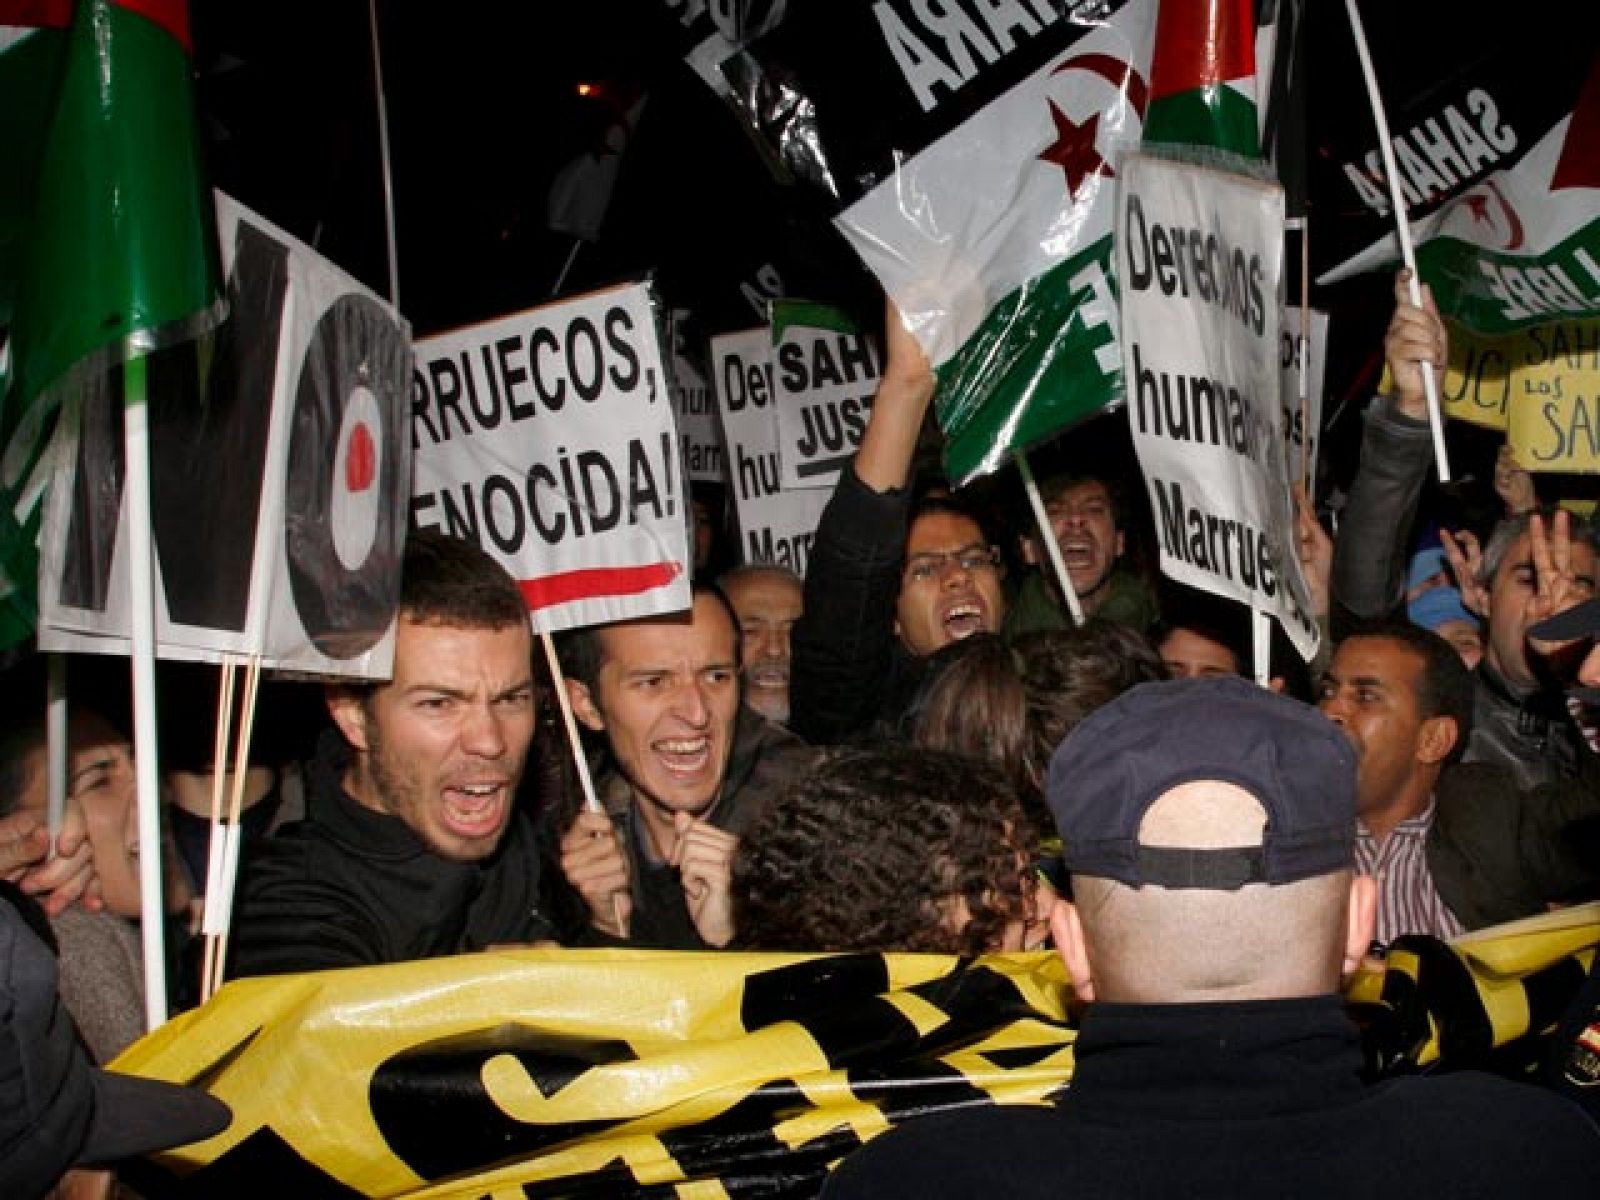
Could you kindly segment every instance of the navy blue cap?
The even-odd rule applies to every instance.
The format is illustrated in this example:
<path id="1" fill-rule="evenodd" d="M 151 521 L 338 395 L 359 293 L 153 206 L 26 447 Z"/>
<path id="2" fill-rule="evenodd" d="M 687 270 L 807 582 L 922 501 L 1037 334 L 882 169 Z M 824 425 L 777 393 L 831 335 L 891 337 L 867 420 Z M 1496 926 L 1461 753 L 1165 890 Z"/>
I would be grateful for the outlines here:
<path id="1" fill-rule="evenodd" d="M 1130 886 L 1232 890 L 1249 883 L 1281 884 L 1352 868 L 1356 821 L 1356 755 L 1344 735 L 1316 709 L 1237 677 L 1209 677 L 1141 684 L 1089 715 L 1056 749 L 1049 768 L 1045 794 L 1063 841 L 1063 857 L 1069 873 L 1113 879 Z M 1139 828 L 1150 806 L 1173 788 L 1200 780 L 1234 784 L 1257 798 L 1268 816 L 1261 844 L 1232 848 L 1146 847 L 1139 842 Z"/>

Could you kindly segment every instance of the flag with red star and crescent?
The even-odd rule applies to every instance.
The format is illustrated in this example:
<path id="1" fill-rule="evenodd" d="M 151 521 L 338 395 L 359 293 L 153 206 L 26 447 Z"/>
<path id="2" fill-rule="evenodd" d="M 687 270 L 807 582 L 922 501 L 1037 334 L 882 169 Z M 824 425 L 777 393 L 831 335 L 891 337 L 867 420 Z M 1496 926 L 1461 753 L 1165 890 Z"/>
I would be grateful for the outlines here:
<path id="1" fill-rule="evenodd" d="M 945 436 L 945 468 L 957 484 L 997 469 L 1013 455 L 1115 405 L 1122 397 L 1122 364 L 1111 263 L 1113 198 L 1120 155 L 1139 145 L 1147 106 L 1157 0 L 1112 0 L 1092 7 L 1040 3 L 927 5 L 913 0 L 843 1 L 791 8 L 778 28 L 724 67 L 753 117 L 794 172 L 831 189 L 839 207 L 835 222 L 899 308 L 935 366 L 940 381 L 934 407 Z"/>
<path id="2" fill-rule="evenodd" d="M 1534 326 L 1600 314 L 1600 58 L 1594 55 L 1600 10 L 1589 10 L 1561 37 L 1552 37 L 1545 21 L 1503 21 L 1498 7 L 1483 23 L 1475 19 L 1483 0 L 1472 0 L 1450 24 L 1471 31 L 1456 56 L 1449 28 L 1438 31 L 1445 44 L 1430 47 L 1430 60 L 1452 64 L 1449 74 L 1416 73 L 1407 56 L 1415 52 L 1405 25 L 1383 7 L 1365 6 L 1363 21 L 1387 117 L 1399 181 L 1420 273 L 1447 319 L 1478 334 L 1499 335 Z M 1331 284 L 1361 272 L 1392 268 L 1400 258 L 1388 191 L 1370 117 L 1346 121 L 1321 132 L 1315 155 L 1324 179 L 1312 179 L 1313 193 L 1347 198 L 1327 205 L 1328 228 L 1338 253 L 1319 255 L 1318 283 Z M 1359 75 L 1348 65 L 1333 75 L 1347 91 L 1359 87 Z M 1538 86 L 1528 87 L 1529 69 L 1537 69 Z M 1494 27 L 1494 39 L 1483 38 L 1483 27 Z"/>

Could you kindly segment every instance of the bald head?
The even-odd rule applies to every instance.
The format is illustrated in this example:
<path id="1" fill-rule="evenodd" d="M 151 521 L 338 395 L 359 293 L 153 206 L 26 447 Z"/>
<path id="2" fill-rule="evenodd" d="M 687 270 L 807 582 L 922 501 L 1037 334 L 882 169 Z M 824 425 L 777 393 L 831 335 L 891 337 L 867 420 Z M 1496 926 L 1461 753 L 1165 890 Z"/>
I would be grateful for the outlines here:
<path id="1" fill-rule="evenodd" d="M 1132 1003 L 1168 1003 L 1270 999 L 1327 994 L 1338 989 L 1341 971 L 1351 968 L 1370 938 L 1370 906 L 1352 898 L 1352 889 L 1370 893 L 1370 881 L 1355 882 L 1346 870 L 1284 884 L 1250 883 L 1232 890 L 1128 885 L 1092 875 L 1073 876 L 1074 905 L 1059 913 L 1056 937 L 1076 986 L 1085 999 Z M 1242 788 L 1222 781 L 1198 780 L 1171 788 L 1150 805 L 1139 827 L 1139 842 L 1152 848 L 1223 849 L 1261 847 L 1268 814 L 1257 799 Z M 1367 921 L 1365 929 L 1351 930 L 1352 918 Z"/>

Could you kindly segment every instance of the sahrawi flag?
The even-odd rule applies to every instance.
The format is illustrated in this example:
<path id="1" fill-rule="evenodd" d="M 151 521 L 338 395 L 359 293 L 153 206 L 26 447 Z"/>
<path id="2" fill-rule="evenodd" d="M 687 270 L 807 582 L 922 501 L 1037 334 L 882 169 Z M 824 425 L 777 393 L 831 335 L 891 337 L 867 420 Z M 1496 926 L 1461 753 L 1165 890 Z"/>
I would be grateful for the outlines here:
<path id="1" fill-rule="evenodd" d="M 45 133 L 0 146 L 13 171 L 0 211 L 0 248 L 16 248 L 15 258 L 0 255 L 0 269 L 16 273 L 0 283 L 0 297 L 14 297 L 6 339 L 10 364 L 0 417 L 0 645 L 11 645 L 30 634 L 36 618 L 37 531 L 43 452 L 63 403 L 93 388 L 116 386 L 116 365 L 214 326 L 221 310 L 209 191 L 202 178 L 192 94 L 188 13 L 183 0 L 84 0 L 76 5 L 40 0 L 0 0 L 0 105 L 9 112 L 0 134 L 31 124 Z"/>
<path id="2" fill-rule="evenodd" d="M 1077 17 L 1081 8 L 1042 0 L 931 5 L 922 0 L 844 1 L 791 8 L 781 26 L 723 67 L 792 170 L 832 189 L 840 204 L 837 224 L 901 310 L 939 372 L 936 412 L 946 436 L 946 471 L 958 483 L 999 467 L 1009 456 L 1111 406 L 1122 397 L 1122 370 L 1111 263 L 1113 198 L 1117 157 L 1140 142 L 1157 5 L 1154 0 L 1110 0 Z"/>
<path id="3" fill-rule="evenodd" d="M 1456 75 L 1425 88 L 1402 72 L 1379 72 L 1402 190 L 1413 217 L 1411 228 L 1419 275 L 1429 283 L 1443 315 L 1487 336 L 1600 313 L 1600 60 L 1591 37 L 1550 45 L 1551 25 L 1525 18 L 1496 33 L 1496 44 L 1461 66 Z M 1362 162 L 1332 161 L 1369 206 L 1388 212 L 1388 192 L 1377 164 L 1376 138 L 1368 133 L 1372 147 Z M 1319 276 L 1318 283 L 1331 283 L 1359 272 L 1392 267 L 1401 257 L 1392 232 Z M 1384 14 L 1376 11 L 1367 19 L 1369 40 L 1383 36 Z"/>

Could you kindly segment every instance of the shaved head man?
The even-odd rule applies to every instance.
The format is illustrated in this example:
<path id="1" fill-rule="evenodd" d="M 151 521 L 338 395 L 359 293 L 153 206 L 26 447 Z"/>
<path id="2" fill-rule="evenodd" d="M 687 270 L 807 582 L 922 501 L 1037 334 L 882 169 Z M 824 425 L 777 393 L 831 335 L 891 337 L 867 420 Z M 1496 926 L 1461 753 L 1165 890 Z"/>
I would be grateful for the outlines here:
<path id="1" fill-rule="evenodd" d="M 1142 684 L 1097 710 L 1064 740 L 1051 762 L 1046 792 L 1061 838 L 1074 900 L 1056 906 L 1051 927 L 1079 997 L 1089 1003 L 1076 1040 L 1073 1085 L 1054 1106 L 981 1106 L 917 1119 L 845 1158 L 825 1189 L 824 1197 L 1330 1197 L 1356 1194 L 1383 1163 L 1385 1187 L 1416 1194 L 1586 1194 L 1600 1168 L 1600 1132 L 1565 1101 L 1522 1084 L 1474 1072 L 1364 1084 L 1361 1040 L 1338 992 L 1342 975 L 1357 964 L 1373 922 L 1372 881 L 1354 874 L 1356 756 L 1340 733 L 1310 707 L 1232 676 Z"/>

